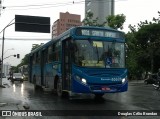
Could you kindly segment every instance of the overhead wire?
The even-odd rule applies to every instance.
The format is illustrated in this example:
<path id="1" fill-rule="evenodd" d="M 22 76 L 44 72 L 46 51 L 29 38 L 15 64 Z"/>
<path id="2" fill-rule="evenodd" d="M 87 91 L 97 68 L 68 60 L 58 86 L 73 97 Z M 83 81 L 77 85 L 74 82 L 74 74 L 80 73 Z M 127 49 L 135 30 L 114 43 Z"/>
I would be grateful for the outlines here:
<path id="1" fill-rule="evenodd" d="M 46 8 L 57 7 L 64 6 L 76 4 L 82 4 L 86 2 L 86 1 L 83 0 L 78 1 L 74 1 L 74 0 L 70 2 L 57 3 L 53 3 L 41 4 L 37 4 L 23 5 L 19 6 L 21 5 L 17 6 L 4 6 L 8 9 L 6 10 L 21 10 L 36 9 Z M 32 39 L 24 39 L 10 38 L 4 38 L 7 40 L 34 40 Z M 107 1 L 94 1 L 95 3 L 100 2 L 105 3 L 103 2 L 107 3 L 105 2 L 111 2 L 111 0 Z M 127 0 L 116 0 L 113 2 L 125 1 Z M 49 40 L 47 39 L 34 39 L 37 40 Z M 92 0 L 88 0 L 87 2 L 89 2 Z M 16 9 L 17 8 L 19 9 Z"/>
<path id="2" fill-rule="evenodd" d="M 71 5 L 76 4 L 84 4 L 86 1 L 82 0 L 84 1 L 80 0 L 82 1 L 77 1 L 77 2 L 73 0 L 74 1 L 69 2 L 59 3 L 55 3 L 41 4 L 34 4 L 26 5 L 12 6 L 4 6 L 8 9 L 6 10 L 21 10 L 36 9 L 40 9 L 47 8 L 58 7 Z M 110 1 L 94 1 L 94 3 L 102 2 L 101 3 L 111 2 L 113 1 L 108 0 Z M 115 0 L 114 2 L 124 1 L 128 1 L 126 0 Z M 91 2 L 89 1 L 91 0 L 87 1 L 88 2 Z"/>
<path id="3" fill-rule="evenodd" d="M 38 9 L 47 8 L 58 7 L 72 5 L 76 3 L 77 4 L 82 4 L 86 1 L 80 1 L 78 2 L 73 2 L 61 3 L 47 4 L 38 4 L 36 5 L 37 4 L 33 5 L 17 6 L 4 6 L 8 9 L 6 10 L 23 10 L 34 9 Z"/>
<path id="4" fill-rule="evenodd" d="M 34 41 L 32 40 L 39 41 L 48 41 L 53 39 L 49 38 L 5 38 L 5 40 L 16 40 L 20 41 L 18 40 L 29 41 Z M 1 41 L 3 39 L 1 38 L 0 38 Z"/>

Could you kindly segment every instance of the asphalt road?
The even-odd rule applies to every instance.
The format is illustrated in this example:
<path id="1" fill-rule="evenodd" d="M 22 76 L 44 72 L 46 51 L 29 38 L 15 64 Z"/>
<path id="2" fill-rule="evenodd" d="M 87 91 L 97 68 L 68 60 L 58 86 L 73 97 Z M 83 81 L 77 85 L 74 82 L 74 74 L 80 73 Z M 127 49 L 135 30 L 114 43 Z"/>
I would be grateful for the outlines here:
<path id="1" fill-rule="evenodd" d="M 46 110 L 53 116 L 41 117 L 33 117 L 38 119 L 41 118 L 48 118 L 46 119 L 58 118 L 63 119 L 61 118 L 66 118 L 71 119 L 69 118 L 91 119 L 104 118 L 104 119 L 108 118 L 115 119 L 125 119 L 129 118 L 133 119 L 136 118 L 152 119 L 150 118 L 158 119 L 158 116 L 141 116 L 141 112 L 155 112 L 159 110 L 160 110 L 160 91 L 157 91 L 153 89 L 152 85 L 146 85 L 142 82 L 138 81 L 139 82 L 130 82 L 129 84 L 129 88 L 127 92 L 119 93 L 105 94 L 103 98 L 104 99 L 96 100 L 95 99 L 93 95 L 84 95 L 73 97 L 68 99 L 64 98 L 60 98 L 49 91 L 34 90 L 33 84 L 31 84 L 27 81 L 23 82 L 24 83 L 16 82 L 12 83 L 6 79 L 3 79 L 3 84 L 4 84 L 6 88 L 0 89 L 0 110 Z M 9 119 L 14 117 L 0 117 L 0 119 Z M 124 115 L 124 113 L 126 114 L 128 111 L 128 115 L 132 113 L 132 116 L 128 116 Z M 137 116 L 133 116 L 133 112 L 134 112 L 138 115 Z M 58 114 L 55 113 L 60 113 L 60 117 Z M 123 115 L 124 116 L 117 116 L 119 115 Z M 54 109 L 56 111 L 54 112 L 53 112 Z M 52 111 L 51 113 L 50 110 L 52 110 Z M 77 115 L 78 113 L 78 116 L 74 116 Z M 27 117 L 22 117 L 25 118 Z"/>

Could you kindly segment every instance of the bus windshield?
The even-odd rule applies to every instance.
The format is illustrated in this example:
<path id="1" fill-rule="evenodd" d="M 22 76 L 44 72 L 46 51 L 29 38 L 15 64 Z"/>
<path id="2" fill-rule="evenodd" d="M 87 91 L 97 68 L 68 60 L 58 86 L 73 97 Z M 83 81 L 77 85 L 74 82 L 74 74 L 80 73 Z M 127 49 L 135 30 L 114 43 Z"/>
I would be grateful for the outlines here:
<path id="1" fill-rule="evenodd" d="M 92 39 L 88 40 L 75 40 L 73 44 L 74 44 L 74 50 L 72 50 L 73 60 L 74 64 L 78 65 L 79 66 L 88 67 L 92 67 L 109 68 L 124 68 L 125 66 L 125 56 L 124 43 L 113 42 L 101 41 L 91 40 Z"/>

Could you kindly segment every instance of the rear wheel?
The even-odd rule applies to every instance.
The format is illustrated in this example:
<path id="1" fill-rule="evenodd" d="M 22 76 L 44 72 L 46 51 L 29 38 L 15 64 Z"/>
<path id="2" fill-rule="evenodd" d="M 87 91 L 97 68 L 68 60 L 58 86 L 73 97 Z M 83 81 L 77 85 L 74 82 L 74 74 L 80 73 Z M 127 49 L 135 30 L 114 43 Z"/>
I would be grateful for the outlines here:
<path id="1" fill-rule="evenodd" d="M 36 84 L 36 76 L 34 74 L 33 79 L 34 89 L 37 90 L 38 88 L 38 86 Z"/>
<path id="2" fill-rule="evenodd" d="M 104 94 L 95 94 L 95 99 L 101 99 L 102 98 Z"/>

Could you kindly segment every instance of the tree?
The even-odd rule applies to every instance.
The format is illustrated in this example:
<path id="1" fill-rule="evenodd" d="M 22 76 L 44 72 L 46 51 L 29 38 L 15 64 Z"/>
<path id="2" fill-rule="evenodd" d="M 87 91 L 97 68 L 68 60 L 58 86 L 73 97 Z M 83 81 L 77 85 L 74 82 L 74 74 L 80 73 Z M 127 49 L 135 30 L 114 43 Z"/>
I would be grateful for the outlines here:
<path id="1" fill-rule="evenodd" d="M 88 12 L 87 11 L 86 16 L 83 21 L 82 21 L 84 25 L 89 26 L 104 26 L 104 24 L 99 24 L 98 22 L 98 18 L 94 19 L 93 18 L 93 13 L 92 12 Z"/>
<path id="2" fill-rule="evenodd" d="M 151 72 L 156 72 L 157 68 L 155 68 L 156 64 L 159 64 L 159 61 L 156 60 L 160 58 L 160 47 L 159 49 L 160 41 L 160 23 L 154 23 L 150 24 L 142 25 L 139 29 L 139 30 L 136 35 L 136 37 L 138 40 L 138 44 L 140 45 L 141 49 L 140 49 L 142 53 L 139 57 L 138 59 L 139 63 L 143 63 L 141 65 L 146 68 L 150 68 Z M 149 66 L 147 65 L 148 63 L 149 65 Z"/>
<path id="3" fill-rule="evenodd" d="M 120 29 L 122 30 L 123 29 L 123 25 L 126 19 L 126 16 L 123 14 L 120 14 L 116 15 L 111 15 L 107 17 L 106 18 L 106 22 L 108 25 L 109 26 L 115 29 L 121 28 Z"/>
<path id="4" fill-rule="evenodd" d="M 41 45 L 37 44 L 32 44 L 32 48 L 31 51 L 32 51 L 39 47 L 43 45 L 44 43 L 39 44 Z"/>
<path id="5" fill-rule="evenodd" d="M 99 24 L 98 22 L 98 18 L 94 19 L 93 18 L 93 13 L 92 12 L 88 12 L 86 15 L 86 17 L 83 21 L 84 25 L 89 26 L 98 26 L 102 27 L 107 26 L 111 27 L 115 29 L 119 29 L 117 28 L 123 29 L 123 25 L 126 19 L 126 17 L 124 14 L 112 15 L 108 15 L 110 16 L 106 17 L 106 21 L 103 22 L 105 23 Z"/>
<path id="6" fill-rule="evenodd" d="M 160 41 L 160 18 L 159 16 L 159 18 L 153 18 L 153 20 L 149 22 L 146 19 L 143 23 L 142 20 L 136 27 L 135 25 L 133 26 L 130 25 L 129 27 L 131 31 L 126 34 L 127 44 L 129 48 L 128 53 L 127 51 L 128 58 L 127 62 L 127 66 L 130 72 L 135 76 L 137 75 L 137 70 L 140 70 L 140 72 L 146 72 L 150 71 L 153 72 L 157 72 L 157 71 L 160 66 L 160 47 L 159 49 Z M 160 17 L 160 14 L 160 12 L 158 12 L 159 14 Z"/>

